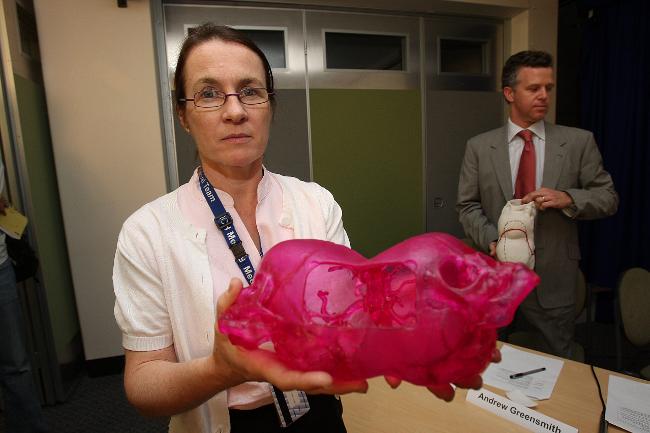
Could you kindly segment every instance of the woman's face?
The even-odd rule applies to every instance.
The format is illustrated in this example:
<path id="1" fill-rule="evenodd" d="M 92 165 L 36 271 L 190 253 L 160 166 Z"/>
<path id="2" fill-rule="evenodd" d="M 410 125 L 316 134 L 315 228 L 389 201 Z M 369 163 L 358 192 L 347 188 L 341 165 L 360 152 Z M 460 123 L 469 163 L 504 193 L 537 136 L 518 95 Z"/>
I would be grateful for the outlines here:
<path id="1" fill-rule="evenodd" d="M 269 102 L 256 105 L 243 105 L 236 96 L 228 96 L 224 105 L 216 108 L 197 108 L 191 101 L 185 103 L 185 108 L 178 111 L 181 123 L 189 132 L 196 143 L 202 165 L 214 168 L 248 168 L 261 163 L 268 141 L 272 112 Z M 241 44 L 219 40 L 211 40 L 198 45 L 190 52 L 185 65 L 185 93 L 187 98 L 193 98 L 197 92 L 210 88 L 227 94 L 238 93 L 243 87 L 258 88 L 266 88 L 265 71 L 261 59 L 251 50 Z"/>

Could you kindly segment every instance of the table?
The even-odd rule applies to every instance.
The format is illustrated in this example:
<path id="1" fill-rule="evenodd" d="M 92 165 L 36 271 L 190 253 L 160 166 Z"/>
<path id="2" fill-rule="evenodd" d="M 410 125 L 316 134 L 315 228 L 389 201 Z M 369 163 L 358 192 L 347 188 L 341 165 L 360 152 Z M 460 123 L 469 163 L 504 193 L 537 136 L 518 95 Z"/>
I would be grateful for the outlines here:
<path id="1" fill-rule="evenodd" d="M 370 387 L 367 394 L 350 394 L 342 396 L 344 411 L 343 416 L 349 433 L 425 433 L 448 432 L 471 433 L 477 432 L 486 433 L 495 432 L 504 433 L 529 431 L 520 426 L 480 408 L 466 401 L 467 390 L 457 389 L 455 399 L 449 403 L 439 400 L 425 388 L 404 383 L 396 390 L 391 389 L 381 377 L 369 380 Z M 577 428 L 580 433 L 597 433 L 602 409 L 595 380 L 592 375 L 589 365 L 561 358 L 565 362 L 550 399 L 539 402 L 535 410 Z M 595 368 L 606 403 L 609 374 L 638 380 L 606 369 Z M 504 397 L 505 391 L 485 385 L 485 388 Z M 610 424 L 608 432 L 622 432 L 626 431 Z M 513 346 L 534 353 L 540 353 L 524 348 Z"/>

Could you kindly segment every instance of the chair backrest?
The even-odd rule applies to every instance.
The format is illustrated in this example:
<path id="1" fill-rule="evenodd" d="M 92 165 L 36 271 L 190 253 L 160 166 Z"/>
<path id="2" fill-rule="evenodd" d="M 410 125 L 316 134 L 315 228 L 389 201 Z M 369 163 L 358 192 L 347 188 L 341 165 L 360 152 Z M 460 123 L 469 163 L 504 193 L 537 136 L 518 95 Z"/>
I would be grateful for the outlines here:
<path id="1" fill-rule="evenodd" d="M 576 292 L 575 317 L 577 318 L 582 312 L 585 306 L 587 290 L 586 280 L 583 273 L 580 269 L 578 272 L 578 279 L 576 287 Z"/>
<path id="2" fill-rule="evenodd" d="M 650 272 L 641 268 L 631 268 L 624 272 L 619 284 L 618 295 L 622 322 L 625 333 L 630 342 L 637 346 L 643 346 L 650 343 Z"/>

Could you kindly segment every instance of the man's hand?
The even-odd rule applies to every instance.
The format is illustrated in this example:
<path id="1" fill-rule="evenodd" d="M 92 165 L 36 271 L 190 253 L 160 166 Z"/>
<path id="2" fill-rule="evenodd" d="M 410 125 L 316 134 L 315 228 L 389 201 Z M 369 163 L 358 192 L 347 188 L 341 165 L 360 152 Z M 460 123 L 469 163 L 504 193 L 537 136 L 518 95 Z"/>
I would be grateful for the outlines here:
<path id="1" fill-rule="evenodd" d="M 453 400 L 455 393 L 454 387 L 450 384 L 443 384 L 445 385 L 427 386 L 427 389 L 437 397 L 448 402 Z M 480 375 L 476 375 L 464 381 L 453 384 L 458 387 L 468 389 L 480 389 L 483 383 Z M 394 389 L 398 387 L 401 383 L 401 379 L 391 376 L 386 376 L 385 379 L 389 386 Z M 492 354 L 491 362 L 496 363 L 501 362 L 501 354 L 498 348 L 495 347 Z"/>
<path id="2" fill-rule="evenodd" d="M 215 322 L 215 339 L 213 356 L 215 375 L 226 380 L 229 388 L 247 381 L 262 381 L 271 383 L 283 391 L 292 390 L 303 390 L 309 393 L 343 394 L 353 392 L 366 392 L 369 384 L 364 380 L 343 382 L 334 380 L 328 373 L 319 371 L 306 372 L 291 370 L 278 361 L 272 352 L 264 350 L 249 350 L 233 345 L 225 335 L 219 332 L 218 326 Z M 233 277 L 226 293 L 220 296 L 217 305 L 217 317 L 223 314 L 233 304 L 242 288 L 242 281 Z"/>
<path id="3" fill-rule="evenodd" d="M 563 191 L 554 190 L 549 188 L 544 187 L 529 193 L 522 198 L 522 203 L 525 204 L 530 202 L 534 202 L 537 209 L 542 210 L 549 208 L 565 209 L 573 204 L 573 200 L 570 195 Z"/>

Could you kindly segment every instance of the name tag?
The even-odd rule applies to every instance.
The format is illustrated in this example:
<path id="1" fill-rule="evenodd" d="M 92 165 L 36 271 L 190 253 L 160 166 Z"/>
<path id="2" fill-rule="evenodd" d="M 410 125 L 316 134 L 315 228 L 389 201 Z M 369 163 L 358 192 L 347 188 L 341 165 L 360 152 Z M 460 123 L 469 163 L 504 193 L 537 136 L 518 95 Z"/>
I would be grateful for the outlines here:
<path id="1" fill-rule="evenodd" d="M 528 408 L 484 389 L 479 390 L 468 390 L 466 400 L 471 403 L 519 425 L 531 431 L 538 433 L 577 433 L 578 429 L 561 422 L 555 419 Z"/>

